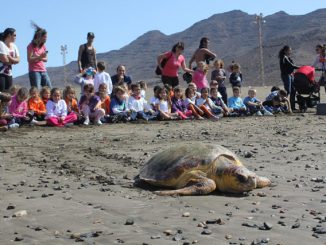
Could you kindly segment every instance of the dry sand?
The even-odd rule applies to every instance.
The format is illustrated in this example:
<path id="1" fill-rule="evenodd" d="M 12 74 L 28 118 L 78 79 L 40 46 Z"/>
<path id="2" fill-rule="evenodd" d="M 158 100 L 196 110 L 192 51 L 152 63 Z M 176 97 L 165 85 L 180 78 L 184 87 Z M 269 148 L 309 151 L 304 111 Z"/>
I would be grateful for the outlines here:
<path id="1" fill-rule="evenodd" d="M 326 244 L 326 234 L 317 234 L 326 232 L 326 170 L 325 154 L 326 142 L 326 116 L 317 116 L 312 109 L 310 113 L 271 117 L 225 118 L 218 122 L 200 121 L 155 122 L 148 124 L 134 123 L 84 127 L 74 126 L 70 128 L 28 127 L 10 131 L 0 134 L 0 244 L 74 244 L 76 240 L 86 244 L 257 244 L 293 244 Z M 245 195 L 238 196 L 215 193 L 206 196 L 168 197 L 156 196 L 152 191 L 133 187 L 133 179 L 138 173 L 141 166 L 158 151 L 172 144 L 186 141 L 200 141 L 212 144 L 220 144 L 236 152 L 247 167 L 260 175 L 269 177 L 273 183 L 272 187 L 255 190 Z M 247 151 L 253 154 L 250 158 L 243 157 Z M 20 210 L 26 210 L 27 214 L 19 217 Z M 207 227 L 202 227 L 207 220 Z"/>

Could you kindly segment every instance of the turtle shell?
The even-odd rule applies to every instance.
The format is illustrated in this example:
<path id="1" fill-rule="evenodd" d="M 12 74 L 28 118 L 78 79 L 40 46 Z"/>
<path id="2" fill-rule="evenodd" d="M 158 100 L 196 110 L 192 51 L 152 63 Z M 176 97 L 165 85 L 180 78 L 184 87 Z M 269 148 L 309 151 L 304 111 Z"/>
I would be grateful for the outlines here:
<path id="1" fill-rule="evenodd" d="M 232 160 L 227 162 L 217 161 L 218 167 L 222 167 L 232 162 L 236 165 L 242 165 L 234 153 L 219 145 L 214 144 L 192 143 L 188 142 L 177 145 L 173 145 L 165 150 L 155 155 L 151 158 L 148 161 L 141 169 L 139 175 L 140 179 L 144 180 L 153 184 L 157 184 L 169 186 L 174 186 L 174 182 L 185 173 L 194 170 L 200 170 L 206 173 L 211 169 L 215 159 L 222 155 L 223 155 Z"/>

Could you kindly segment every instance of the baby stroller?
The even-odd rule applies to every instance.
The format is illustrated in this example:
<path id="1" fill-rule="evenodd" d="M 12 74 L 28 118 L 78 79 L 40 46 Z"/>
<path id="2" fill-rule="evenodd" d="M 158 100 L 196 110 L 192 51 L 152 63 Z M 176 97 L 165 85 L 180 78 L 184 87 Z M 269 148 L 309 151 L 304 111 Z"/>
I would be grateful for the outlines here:
<path id="1" fill-rule="evenodd" d="M 311 108 L 315 107 L 319 102 L 320 104 L 320 88 L 318 84 L 315 80 L 315 68 L 310 66 L 302 66 L 295 72 L 294 77 L 294 86 L 296 90 L 296 99 L 297 97 L 296 103 L 298 103 L 300 111 L 302 112 L 306 112 L 307 108 Z"/>

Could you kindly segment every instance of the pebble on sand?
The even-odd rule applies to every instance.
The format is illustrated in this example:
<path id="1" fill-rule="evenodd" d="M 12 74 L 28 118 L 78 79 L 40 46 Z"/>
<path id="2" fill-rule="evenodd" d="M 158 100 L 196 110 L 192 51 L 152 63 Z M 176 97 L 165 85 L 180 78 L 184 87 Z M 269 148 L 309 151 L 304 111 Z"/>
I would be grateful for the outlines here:
<path id="1" fill-rule="evenodd" d="M 125 223 L 125 225 L 133 225 L 134 224 L 134 220 L 132 218 L 128 218 Z"/>
<path id="2" fill-rule="evenodd" d="M 26 216 L 27 215 L 27 211 L 25 210 L 21 210 L 16 212 L 15 212 L 13 216 L 11 217 L 19 217 Z"/>
<path id="3" fill-rule="evenodd" d="M 190 217 L 190 213 L 188 212 L 184 212 L 182 215 L 182 217 Z"/>

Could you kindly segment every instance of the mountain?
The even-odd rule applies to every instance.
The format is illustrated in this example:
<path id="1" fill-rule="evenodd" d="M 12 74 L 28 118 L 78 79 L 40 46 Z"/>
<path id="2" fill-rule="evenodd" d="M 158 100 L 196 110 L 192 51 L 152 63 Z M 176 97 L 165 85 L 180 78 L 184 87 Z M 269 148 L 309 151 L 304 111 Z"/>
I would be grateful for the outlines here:
<path id="1" fill-rule="evenodd" d="M 127 73 L 132 76 L 134 81 L 143 80 L 150 82 L 159 80 L 154 73 L 156 62 L 156 58 L 159 53 L 170 50 L 175 42 L 182 41 L 185 43 L 185 53 L 186 61 L 189 61 L 192 54 L 197 48 L 199 44 L 199 40 L 204 36 L 210 39 L 210 49 L 217 53 L 218 57 L 223 59 L 226 65 L 231 63 L 233 60 L 240 63 L 246 85 L 261 85 L 260 72 L 260 58 L 258 44 L 258 26 L 255 21 L 255 15 L 250 15 L 239 10 L 235 10 L 228 12 L 214 15 L 208 18 L 194 24 L 185 30 L 171 35 L 167 35 L 157 30 L 149 31 L 127 45 L 120 49 L 98 54 L 98 60 L 106 61 L 109 65 L 108 71 L 111 75 L 115 74 L 115 69 L 118 64 L 125 64 L 127 69 Z M 289 15 L 283 11 L 264 17 L 263 30 L 263 41 L 264 63 L 266 85 L 280 84 L 280 75 L 278 63 L 278 51 L 285 45 L 290 45 L 293 50 L 293 59 L 299 65 L 311 64 L 315 56 L 314 49 L 315 45 L 319 43 L 325 43 L 325 35 L 326 27 L 323 23 L 326 21 L 326 9 L 320 9 L 305 15 Z M 52 81 L 55 86 L 63 86 L 63 67 L 51 67 L 48 71 Z M 65 65 L 70 83 L 76 74 L 77 66 L 75 61 Z M 16 82 L 21 84 L 29 80 L 27 75 L 15 78 Z"/>

